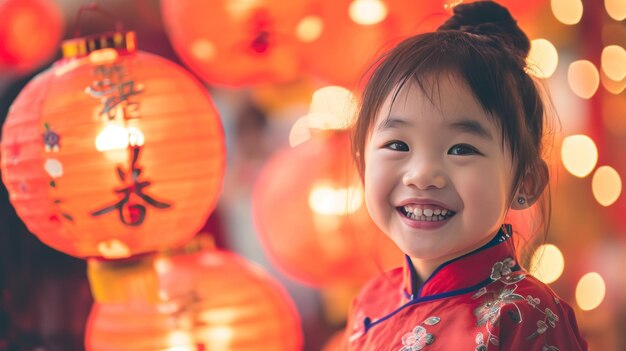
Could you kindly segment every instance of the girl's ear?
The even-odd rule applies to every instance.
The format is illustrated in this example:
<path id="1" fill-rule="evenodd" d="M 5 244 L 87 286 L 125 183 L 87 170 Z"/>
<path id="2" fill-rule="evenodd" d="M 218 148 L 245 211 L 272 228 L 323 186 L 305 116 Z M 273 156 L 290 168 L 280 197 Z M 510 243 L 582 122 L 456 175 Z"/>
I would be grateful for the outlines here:
<path id="1" fill-rule="evenodd" d="M 515 210 L 521 210 L 526 209 L 533 205 L 539 198 L 543 192 L 549 180 L 549 173 L 547 165 L 544 160 L 540 160 L 533 168 L 525 173 L 521 183 L 512 201 L 511 208 Z"/>

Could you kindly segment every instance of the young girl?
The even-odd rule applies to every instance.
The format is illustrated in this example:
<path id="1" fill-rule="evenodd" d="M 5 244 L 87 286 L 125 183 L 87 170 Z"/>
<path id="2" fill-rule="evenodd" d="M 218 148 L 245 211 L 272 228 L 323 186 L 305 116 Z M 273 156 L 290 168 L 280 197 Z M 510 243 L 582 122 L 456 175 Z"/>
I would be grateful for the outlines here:
<path id="1" fill-rule="evenodd" d="M 548 181 L 548 169 L 541 157 L 544 109 L 542 100 L 533 80 L 526 72 L 525 58 L 531 44 L 506 9 L 492 2 L 477 2 L 455 7 L 453 16 L 435 32 L 417 35 L 404 41 L 382 58 L 366 86 L 354 133 L 353 143 L 357 165 L 364 183 L 367 207 L 374 221 L 406 254 L 406 267 L 390 271 L 369 283 L 356 298 L 347 327 L 345 345 L 346 350 L 387 350 L 400 351 L 429 350 L 587 350 L 587 345 L 579 333 L 573 310 L 548 287 L 525 271 L 518 263 L 510 226 L 503 223 L 509 210 L 525 210 L 538 202 Z"/>

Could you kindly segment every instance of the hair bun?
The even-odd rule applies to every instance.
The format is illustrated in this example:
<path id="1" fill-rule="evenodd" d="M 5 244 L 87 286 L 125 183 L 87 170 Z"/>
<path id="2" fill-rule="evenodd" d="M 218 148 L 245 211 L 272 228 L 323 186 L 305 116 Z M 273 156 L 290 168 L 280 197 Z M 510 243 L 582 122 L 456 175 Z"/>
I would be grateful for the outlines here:
<path id="1" fill-rule="evenodd" d="M 516 21 L 506 8 L 492 1 L 482 1 L 478 2 L 457 5 L 454 9 L 454 15 L 441 25 L 437 31 L 452 30 L 458 30 L 475 34 L 495 37 L 502 41 L 513 50 L 525 58 L 530 50 L 530 42 L 527 36 L 519 27 Z"/>

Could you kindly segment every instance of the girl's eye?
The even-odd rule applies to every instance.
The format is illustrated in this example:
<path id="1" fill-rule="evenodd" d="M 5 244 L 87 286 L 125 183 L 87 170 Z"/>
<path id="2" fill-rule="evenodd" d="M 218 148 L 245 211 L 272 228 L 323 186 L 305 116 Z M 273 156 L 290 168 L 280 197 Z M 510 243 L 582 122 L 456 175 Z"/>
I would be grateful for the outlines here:
<path id="1" fill-rule="evenodd" d="M 409 150 L 409 148 L 407 144 L 401 141 L 391 141 L 385 145 L 385 149 L 386 148 L 397 151 L 408 152 Z"/>
<path id="2" fill-rule="evenodd" d="M 465 144 L 458 144 L 456 145 L 455 145 L 449 149 L 448 154 L 453 155 L 469 155 L 480 154 L 480 152 L 473 147 L 469 145 Z"/>

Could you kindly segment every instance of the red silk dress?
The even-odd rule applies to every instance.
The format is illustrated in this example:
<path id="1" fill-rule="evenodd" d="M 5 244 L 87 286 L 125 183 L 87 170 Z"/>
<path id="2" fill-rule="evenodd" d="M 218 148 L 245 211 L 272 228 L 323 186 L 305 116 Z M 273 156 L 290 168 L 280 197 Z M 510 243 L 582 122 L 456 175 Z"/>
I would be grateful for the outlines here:
<path id="1" fill-rule="evenodd" d="M 343 350 L 391 351 L 488 350 L 513 350 L 568 351 L 587 350 L 587 343 L 580 335 L 572 308 L 558 297 L 549 287 L 532 276 L 517 264 L 510 226 L 505 225 L 491 241 L 481 248 L 443 264 L 425 281 L 421 283 L 408 257 L 406 265 L 387 272 L 366 285 L 355 300 L 347 326 Z"/>

